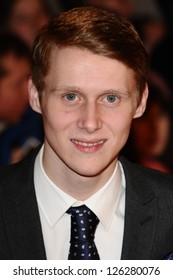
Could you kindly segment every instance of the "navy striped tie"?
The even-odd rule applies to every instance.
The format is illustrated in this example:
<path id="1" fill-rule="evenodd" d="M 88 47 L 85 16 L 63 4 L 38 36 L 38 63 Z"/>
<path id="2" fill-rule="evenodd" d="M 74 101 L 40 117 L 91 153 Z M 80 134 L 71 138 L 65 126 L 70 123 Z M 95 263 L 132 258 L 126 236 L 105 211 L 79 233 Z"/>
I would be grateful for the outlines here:
<path id="1" fill-rule="evenodd" d="M 71 237 L 70 244 L 71 242 L 70 249 L 68 259 L 71 260 L 100 260 L 99 256 L 94 240 L 94 236 L 96 228 L 99 222 L 99 220 L 95 214 L 87 207 L 87 206 L 84 205 L 77 207 L 70 207 L 67 211 L 67 213 L 71 215 Z"/>

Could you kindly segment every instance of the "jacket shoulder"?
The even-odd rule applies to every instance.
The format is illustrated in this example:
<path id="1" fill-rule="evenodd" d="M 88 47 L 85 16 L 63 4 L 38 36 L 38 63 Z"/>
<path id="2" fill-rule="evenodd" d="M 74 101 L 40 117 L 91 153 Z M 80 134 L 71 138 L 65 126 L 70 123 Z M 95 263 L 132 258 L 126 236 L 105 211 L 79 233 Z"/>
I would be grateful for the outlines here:
<path id="1" fill-rule="evenodd" d="M 8 165 L 1 166 L 0 169 L 0 193 L 1 193 L 3 189 L 8 189 L 8 185 L 11 188 L 12 185 L 16 186 L 18 184 L 26 181 L 26 178 L 33 177 L 34 164 L 36 156 L 37 156 L 39 149 L 35 149 L 35 150 L 31 152 L 28 156 L 21 161 L 17 163 Z"/>
<path id="2" fill-rule="evenodd" d="M 129 161 L 125 158 L 124 157 L 120 157 L 120 161 L 122 164 L 125 175 L 127 181 L 134 181 L 138 184 L 139 188 L 149 186 L 149 188 L 155 192 L 157 192 L 157 191 L 161 194 L 163 194 L 163 192 L 167 193 L 171 193 L 173 196 L 173 176 L 153 169 L 146 167 L 143 166 L 139 164 L 133 163 Z"/>

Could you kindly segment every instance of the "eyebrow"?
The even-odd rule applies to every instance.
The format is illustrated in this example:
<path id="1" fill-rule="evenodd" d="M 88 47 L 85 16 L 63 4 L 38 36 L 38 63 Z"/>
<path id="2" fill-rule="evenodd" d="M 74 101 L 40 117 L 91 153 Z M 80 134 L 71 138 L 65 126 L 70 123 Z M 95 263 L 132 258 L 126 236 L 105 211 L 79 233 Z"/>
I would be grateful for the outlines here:
<path id="1" fill-rule="evenodd" d="M 117 94 L 127 96 L 131 95 L 130 94 L 129 92 L 124 90 L 118 89 L 117 90 L 113 89 L 110 89 L 103 91 L 103 94 L 115 94 L 116 95 Z"/>
<path id="2" fill-rule="evenodd" d="M 57 86 L 53 88 L 49 91 L 52 92 L 59 92 L 64 91 L 77 92 L 82 93 L 83 90 L 81 88 L 74 86 Z M 110 89 L 105 90 L 101 93 L 102 95 L 107 94 L 111 94 L 127 96 L 127 98 L 130 94 L 131 93 L 125 90 L 117 89 L 118 90 L 114 89 L 110 88 Z"/>
<path id="3" fill-rule="evenodd" d="M 50 91 L 50 92 L 54 92 L 57 91 L 55 92 L 66 91 L 79 91 L 77 92 L 81 91 L 80 88 L 73 86 L 65 86 L 59 87 L 61 86 L 55 86 L 57 87 L 53 87 Z"/>

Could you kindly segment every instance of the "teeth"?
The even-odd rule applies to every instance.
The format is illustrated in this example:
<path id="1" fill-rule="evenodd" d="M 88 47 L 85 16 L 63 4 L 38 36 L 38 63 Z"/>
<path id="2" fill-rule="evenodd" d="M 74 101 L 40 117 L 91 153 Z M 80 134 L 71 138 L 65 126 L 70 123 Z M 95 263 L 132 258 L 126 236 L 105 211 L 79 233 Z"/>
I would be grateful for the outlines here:
<path id="1" fill-rule="evenodd" d="M 102 144 L 104 143 L 104 140 L 99 141 L 94 143 L 87 143 L 75 140 L 72 140 L 72 142 L 78 145 L 85 146 L 86 147 L 90 147 Z"/>

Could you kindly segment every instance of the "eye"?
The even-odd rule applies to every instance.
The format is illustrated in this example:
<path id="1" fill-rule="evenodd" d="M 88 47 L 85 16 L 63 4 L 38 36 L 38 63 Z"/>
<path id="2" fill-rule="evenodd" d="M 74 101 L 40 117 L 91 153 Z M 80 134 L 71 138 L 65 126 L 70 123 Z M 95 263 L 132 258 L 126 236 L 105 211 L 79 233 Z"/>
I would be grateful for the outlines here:
<path id="1" fill-rule="evenodd" d="M 77 99 L 77 95 L 74 93 L 70 93 L 72 92 L 68 93 L 65 95 L 65 99 L 71 102 L 76 100 Z"/>
<path id="2" fill-rule="evenodd" d="M 117 101 L 117 96 L 113 95 L 114 94 L 110 94 L 106 96 L 106 101 L 110 103 L 113 103 Z"/>

